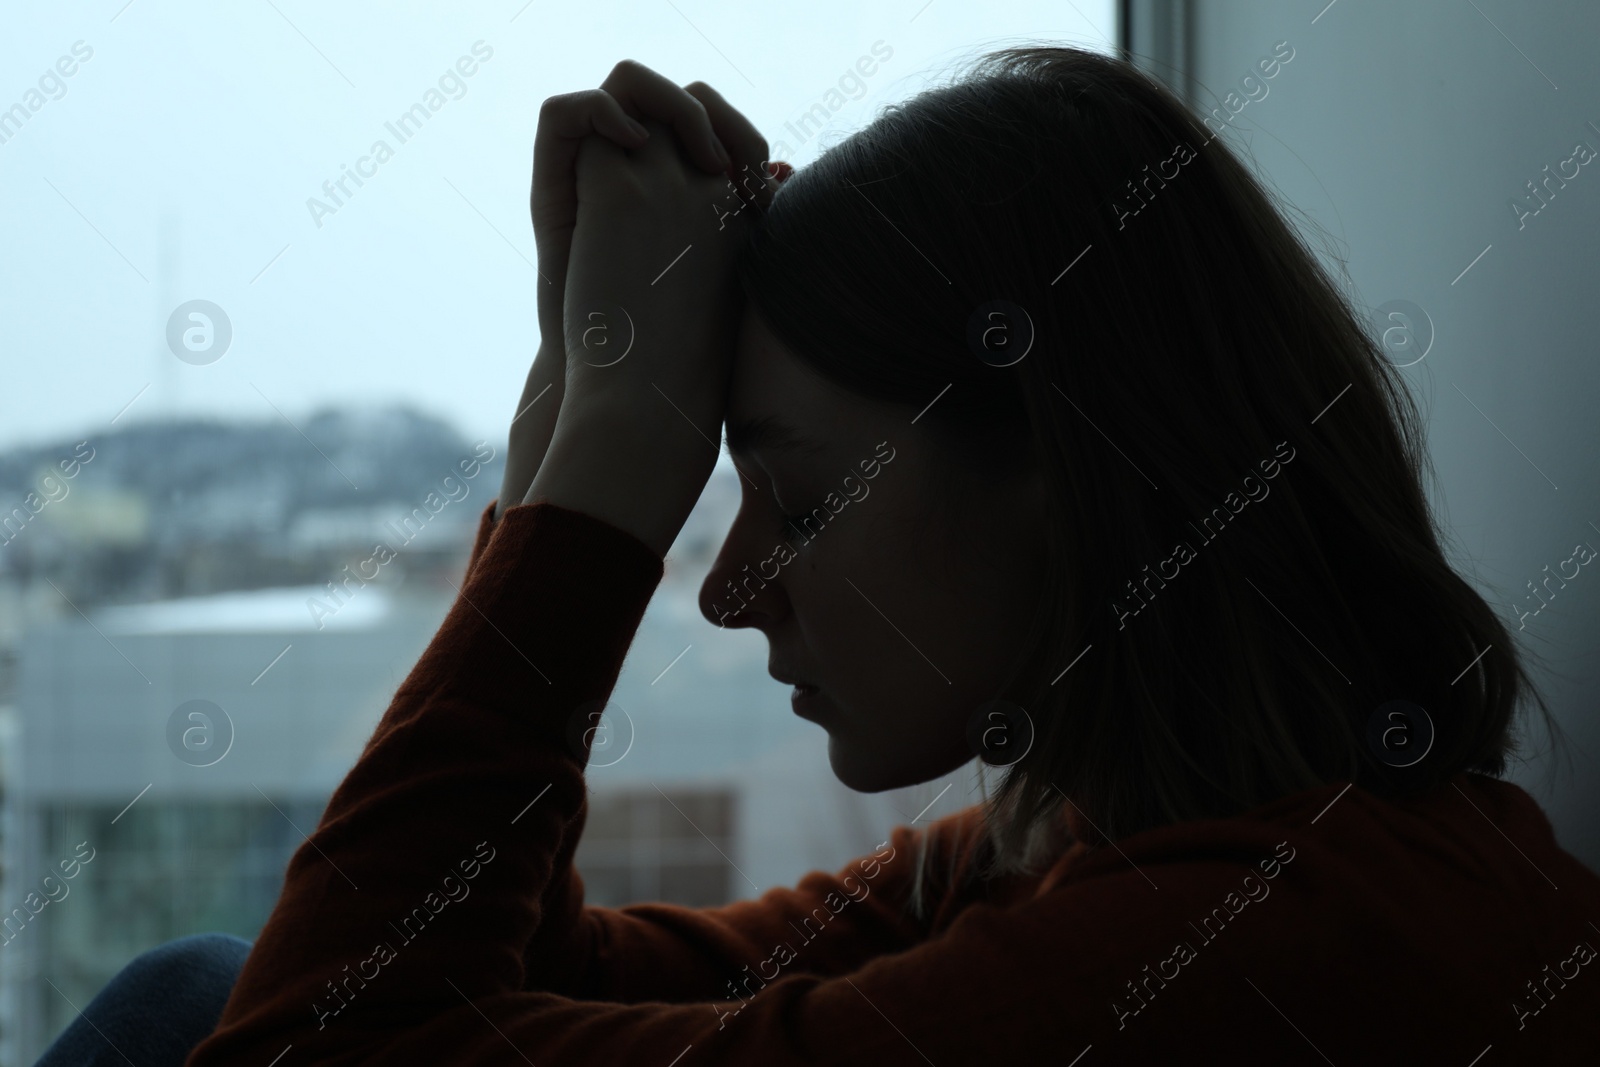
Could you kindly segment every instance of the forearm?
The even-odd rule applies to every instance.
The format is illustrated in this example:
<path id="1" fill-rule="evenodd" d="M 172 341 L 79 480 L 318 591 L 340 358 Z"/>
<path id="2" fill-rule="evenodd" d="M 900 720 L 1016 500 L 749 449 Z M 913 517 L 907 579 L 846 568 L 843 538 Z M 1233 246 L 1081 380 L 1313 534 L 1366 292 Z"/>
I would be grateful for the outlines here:
<path id="1" fill-rule="evenodd" d="M 660 561 L 630 537 L 557 509 L 509 509 L 472 570 L 456 603 L 325 811 L 315 833 L 290 861 L 282 894 L 249 959 L 215 1033 L 191 1063 L 239 1063 L 243 1053 L 272 1055 L 292 1041 L 299 1056 L 331 1058 L 375 1048 L 373 1034 L 418 1024 L 469 997 L 504 996 L 522 987 L 522 952 L 541 923 L 541 898 L 564 861 L 557 859 L 568 826 L 584 801 L 583 752 L 572 747 L 572 719 L 606 700 L 661 571 Z"/>
<path id="2" fill-rule="evenodd" d="M 564 405 L 545 457 L 522 503 L 545 501 L 598 518 L 635 536 L 662 558 L 666 555 L 709 477 L 716 460 L 718 446 L 704 438 L 693 424 L 675 414 L 669 401 L 657 396 L 654 402 L 661 410 L 661 417 L 641 418 L 638 412 L 651 409 L 648 403 L 625 404 L 613 399 L 590 401 L 570 397 Z"/>
<path id="3" fill-rule="evenodd" d="M 546 454 L 562 404 L 564 391 L 564 358 L 559 348 L 553 349 L 541 342 L 510 424 L 508 451 L 501 489 L 494 514 L 496 521 L 509 508 L 523 502 L 528 489 Z"/>

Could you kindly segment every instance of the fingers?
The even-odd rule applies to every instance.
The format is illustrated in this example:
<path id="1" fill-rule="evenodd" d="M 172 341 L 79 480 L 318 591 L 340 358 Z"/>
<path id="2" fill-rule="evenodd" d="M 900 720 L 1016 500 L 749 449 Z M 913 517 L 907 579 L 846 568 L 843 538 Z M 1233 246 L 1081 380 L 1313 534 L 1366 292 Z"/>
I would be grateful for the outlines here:
<path id="1" fill-rule="evenodd" d="M 768 145 L 765 139 L 747 117 L 737 110 L 716 90 L 702 81 L 694 81 L 684 87 L 684 92 L 696 99 L 702 106 L 715 134 L 732 155 L 735 164 L 748 163 L 757 168 L 767 160 Z"/>
<path id="2" fill-rule="evenodd" d="M 628 115 L 641 119 L 651 118 L 670 126 L 697 165 L 712 173 L 725 172 L 733 165 L 733 158 L 719 137 L 705 106 L 693 95 L 653 70 L 633 60 L 623 60 L 617 64 L 600 88 L 611 95 Z"/>
<path id="3" fill-rule="evenodd" d="M 736 109 L 717 91 L 702 81 L 695 81 L 684 87 L 684 91 L 699 101 L 704 108 L 715 133 L 733 157 L 730 176 L 745 197 L 765 207 L 777 185 L 765 168 L 769 148 L 765 139 L 747 117 Z"/>
<path id="4" fill-rule="evenodd" d="M 533 188 L 536 198 L 542 189 L 564 206 L 570 202 L 574 162 L 583 138 L 596 132 L 625 147 L 639 147 L 649 138 L 646 129 L 627 115 L 618 101 L 601 88 L 551 96 L 541 107 L 534 148 Z M 533 208 L 537 214 L 540 206 L 536 201 Z"/>

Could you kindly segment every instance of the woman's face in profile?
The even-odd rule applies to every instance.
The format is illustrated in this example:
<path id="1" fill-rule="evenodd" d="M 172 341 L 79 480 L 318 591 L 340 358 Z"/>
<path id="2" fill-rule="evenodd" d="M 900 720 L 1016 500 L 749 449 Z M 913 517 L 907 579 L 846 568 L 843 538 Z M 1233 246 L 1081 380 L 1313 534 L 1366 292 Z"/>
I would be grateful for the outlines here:
<path id="1" fill-rule="evenodd" d="M 734 522 L 701 590 L 700 609 L 713 624 L 758 628 L 769 641 L 769 671 L 787 680 L 809 682 L 818 688 L 798 710 L 828 731 L 831 768 L 842 783 L 861 792 L 876 792 L 930 780 L 957 768 L 975 755 L 967 740 L 968 725 L 982 703 L 994 697 L 1026 629 L 1043 562 L 1041 495 L 1033 482 L 1004 491 L 967 483 L 912 421 L 917 412 L 859 398 L 820 378 L 780 343 L 747 305 L 740 329 L 726 420 L 743 495 Z M 761 435 L 742 448 L 739 427 L 768 421 L 793 430 L 795 442 Z"/>

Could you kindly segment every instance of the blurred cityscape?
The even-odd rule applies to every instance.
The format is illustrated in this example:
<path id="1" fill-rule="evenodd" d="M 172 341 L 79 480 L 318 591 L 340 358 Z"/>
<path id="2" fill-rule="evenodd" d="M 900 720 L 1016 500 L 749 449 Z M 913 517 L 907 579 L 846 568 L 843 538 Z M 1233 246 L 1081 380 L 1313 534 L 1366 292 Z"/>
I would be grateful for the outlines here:
<path id="1" fill-rule="evenodd" d="M 481 512 L 498 493 L 505 443 L 468 441 L 447 424 L 410 408 L 322 411 L 297 424 L 162 420 L 0 453 L 0 945 L 0 1067 L 29 1064 L 115 972 L 141 951 L 190 932 L 225 931 L 253 940 L 274 904 L 287 860 L 308 833 L 455 597 Z M 591 812 L 577 858 L 591 905 L 659 900 L 704 907 L 752 896 L 816 869 L 837 870 L 942 796 L 931 817 L 975 801 L 968 786 L 941 795 L 939 783 L 865 797 L 845 789 L 829 773 L 823 732 L 791 715 L 785 690 L 766 675 L 766 640 L 754 631 L 720 631 L 699 615 L 697 589 L 738 504 L 737 476 L 720 465 L 667 559 L 666 575 L 643 620 L 596 739 L 588 772 Z"/>

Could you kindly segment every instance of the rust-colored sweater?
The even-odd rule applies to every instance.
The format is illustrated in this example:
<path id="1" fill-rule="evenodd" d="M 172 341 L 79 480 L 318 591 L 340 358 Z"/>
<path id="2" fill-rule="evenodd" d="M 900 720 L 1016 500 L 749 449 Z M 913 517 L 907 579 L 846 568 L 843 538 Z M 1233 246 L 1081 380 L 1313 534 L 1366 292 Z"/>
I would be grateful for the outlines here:
<path id="1" fill-rule="evenodd" d="M 1534 799 L 1515 785 L 1467 773 L 1420 801 L 1398 805 L 1337 782 L 1232 817 L 1152 829 L 1093 851 L 1078 842 L 1046 874 L 944 895 L 925 922 L 904 911 L 918 840 L 925 833 L 937 858 L 967 858 L 980 813 L 974 806 L 924 827 L 899 827 L 868 857 L 752 899 L 705 910 L 649 903 L 616 909 L 587 906 L 572 857 L 587 812 L 582 747 L 571 747 L 611 691 L 664 562 L 630 534 L 586 514 L 541 503 L 484 512 L 462 593 L 286 873 L 285 886 L 214 1031 L 188 1058 L 189 1067 L 360 1065 L 904 1065 L 1177 1063 L 1508 1064 L 1595 1062 L 1600 1039 L 1600 879 L 1560 848 Z"/>

